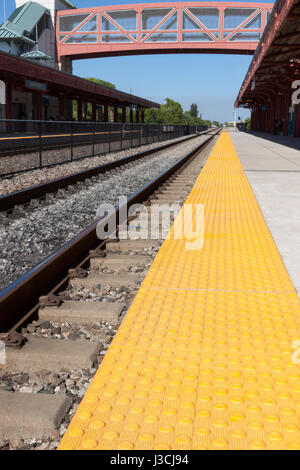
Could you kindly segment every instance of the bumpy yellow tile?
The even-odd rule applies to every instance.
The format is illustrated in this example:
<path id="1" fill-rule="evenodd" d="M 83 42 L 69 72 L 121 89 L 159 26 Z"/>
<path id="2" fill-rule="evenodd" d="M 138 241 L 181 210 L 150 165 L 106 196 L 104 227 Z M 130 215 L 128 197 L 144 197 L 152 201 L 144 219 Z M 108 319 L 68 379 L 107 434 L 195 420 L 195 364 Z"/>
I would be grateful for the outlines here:
<path id="1" fill-rule="evenodd" d="M 164 242 L 123 322 L 61 442 L 59 449 L 253 449 L 300 449 L 300 366 L 292 362 L 293 342 L 300 339 L 300 302 L 261 212 L 228 134 L 222 133 L 185 204 L 205 204 L 205 242 L 201 250 L 186 250 L 186 238 L 174 239 L 174 225 L 169 238 Z"/>

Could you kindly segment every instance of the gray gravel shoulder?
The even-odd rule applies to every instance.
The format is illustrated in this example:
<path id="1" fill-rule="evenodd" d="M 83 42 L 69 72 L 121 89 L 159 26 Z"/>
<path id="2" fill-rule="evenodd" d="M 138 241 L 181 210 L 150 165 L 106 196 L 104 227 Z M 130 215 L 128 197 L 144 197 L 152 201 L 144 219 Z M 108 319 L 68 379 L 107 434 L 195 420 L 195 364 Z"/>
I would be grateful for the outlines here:
<path id="1" fill-rule="evenodd" d="M 134 166 L 123 168 L 116 172 L 110 172 L 108 176 L 100 175 L 96 182 L 90 181 L 83 183 L 74 193 L 65 192 L 36 207 L 26 207 L 20 213 L 3 220 L 0 229 L 0 290 L 7 286 L 33 267 L 37 265 L 44 259 L 96 220 L 99 206 L 107 205 L 114 206 L 118 204 L 120 196 L 127 197 L 133 193 L 160 173 L 205 139 L 202 135 L 197 138 L 180 144 L 175 147 L 161 151 L 138 162 Z"/>
<path id="2" fill-rule="evenodd" d="M 39 184 L 43 183 L 47 181 L 66 176 L 73 173 L 109 162 L 117 160 L 125 157 L 134 155 L 142 151 L 156 147 L 161 143 L 158 142 L 141 146 L 137 148 L 130 148 L 119 152 L 115 152 L 75 161 L 68 163 L 57 165 L 53 167 L 33 170 L 25 173 L 20 173 L 14 176 L 7 178 L 0 178 L 0 196 Z M 161 142 L 162 143 L 175 142 L 182 139 L 182 137 L 168 140 Z"/>

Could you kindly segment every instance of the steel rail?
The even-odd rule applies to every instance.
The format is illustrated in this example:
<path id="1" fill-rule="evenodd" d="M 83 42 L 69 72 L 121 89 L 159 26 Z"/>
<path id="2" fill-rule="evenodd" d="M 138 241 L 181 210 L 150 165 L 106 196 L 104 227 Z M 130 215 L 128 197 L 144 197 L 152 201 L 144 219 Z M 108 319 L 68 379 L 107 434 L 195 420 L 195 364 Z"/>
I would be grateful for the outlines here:
<path id="1" fill-rule="evenodd" d="M 10 211 L 17 205 L 27 204 L 33 199 L 37 199 L 45 197 L 48 194 L 53 193 L 60 189 L 66 188 L 67 186 L 76 184 L 76 183 L 119 167 L 165 149 L 177 145 L 182 142 L 195 138 L 203 134 L 199 134 L 185 137 L 175 142 L 171 142 L 156 146 L 156 147 L 139 152 L 133 155 L 100 165 L 75 173 L 23 189 L 6 195 L 0 196 L 0 212 L 5 212 Z M 205 131 L 204 134 L 206 133 L 209 131 Z"/>
<path id="2" fill-rule="evenodd" d="M 86 266 L 90 258 L 90 251 L 104 247 L 106 240 L 100 240 L 96 233 L 98 225 L 104 230 L 108 228 L 110 219 L 116 220 L 116 227 L 119 223 L 119 212 L 122 206 L 117 206 L 112 213 L 97 220 L 37 266 L 33 268 L 16 281 L 0 292 L 0 332 L 8 332 L 12 333 L 18 329 L 29 319 L 36 317 L 40 306 L 39 297 L 54 293 L 66 286 L 69 280 L 69 270 Z M 168 179 L 192 160 L 200 151 L 204 149 L 220 130 L 219 128 L 215 133 L 208 135 L 206 140 L 187 153 L 166 170 L 161 173 L 133 194 L 127 198 L 127 207 L 144 202 Z"/>

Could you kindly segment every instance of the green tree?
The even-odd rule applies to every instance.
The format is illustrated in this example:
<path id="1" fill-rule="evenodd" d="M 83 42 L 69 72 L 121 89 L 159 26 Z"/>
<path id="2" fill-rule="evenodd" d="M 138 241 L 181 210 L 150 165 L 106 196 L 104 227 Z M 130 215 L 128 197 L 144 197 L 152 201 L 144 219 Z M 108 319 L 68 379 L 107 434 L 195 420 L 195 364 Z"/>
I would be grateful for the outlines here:
<path id="1" fill-rule="evenodd" d="M 90 81 L 109 88 L 116 89 L 116 86 L 110 82 L 106 81 L 97 78 L 91 77 L 85 78 Z M 92 120 L 92 104 L 88 102 L 87 106 L 86 115 L 86 119 L 88 120 Z M 73 99 L 73 106 L 72 111 L 73 119 L 77 120 L 77 101 Z M 99 122 L 104 120 L 104 115 L 103 110 L 98 110 L 98 118 Z"/>
<path id="2" fill-rule="evenodd" d="M 154 108 L 147 108 L 146 110 L 145 108 L 144 119 L 145 123 L 158 123 L 159 119 L 159 110 Z"/>
<path id="3" fill-rule="evenodd" d="M 116 86 L 110 82 L 100 79 L 92 77 L 87 77 L 86 79 L 92 82 L 108 87 L 114 89 L 116 89 Z"/>
<path id="4" fill-rule="evenodd" d="M 251 130 L 251 118 L 247 118 L 246 120 L 245 118 L 246 130 L 249 131 Z"/>
<path id="5" fill-rule="evenodd" d="M 202 119 L 202 114 L 198 118 L 199 113 L 198 108 L 196 104 L 192 104 L 189 111 L 182 112 L 184 111 L 180 103 L 176 101 L 166 97 L 165 103 L 158 109 L 151 108 L 145 110 L 145 123 L 170 124 L 200 125 L 205 126 L 211 127 L 211 121 Z"/>
<path id="6" fill-rule="evenodd" d="M 165 124 L 179 124 L 183 123 L 184 117 L 184 115 L 182 107 L 179 102 L 177 102 L 169 98 L 166 98 L 165 103 L 160 107 L 159 114 L 159 120 L 160 120 Z"/>
<path id="7" fill-rule="evenodd" d="M 189 125 L 194 125 L 198 124 L 198 118 L 193 117 L 190 113 L 190 111 L 186 111 L 184 114 L 184 124 Z"/>
<path id="8" fill-rule="evenodd" d="M 192 104 L 191 104 L 190 108 L 189 113 L 192 117 L 196 119 L 197 118 L 198 118 L 199 113 L 198 109 L 198 105 L 194 103 Z"/>

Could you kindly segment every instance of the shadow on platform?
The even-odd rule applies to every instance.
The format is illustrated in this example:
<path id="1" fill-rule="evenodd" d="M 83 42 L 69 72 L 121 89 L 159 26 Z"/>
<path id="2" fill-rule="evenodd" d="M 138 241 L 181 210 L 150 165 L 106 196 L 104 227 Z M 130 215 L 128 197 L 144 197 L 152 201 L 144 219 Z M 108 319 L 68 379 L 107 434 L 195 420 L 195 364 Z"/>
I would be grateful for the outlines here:
<path id="1" fill-rule="evenodd" d="M 277 144 L 284 145 L 284 146 L 298 150 L 300 150 L 300 138 L 291 136 L 286 136 L 274 135 L 269 133 L 253 131 L 239 131 L 245 134 L 252 135 L 262 139 L 264 139 Z"/>

